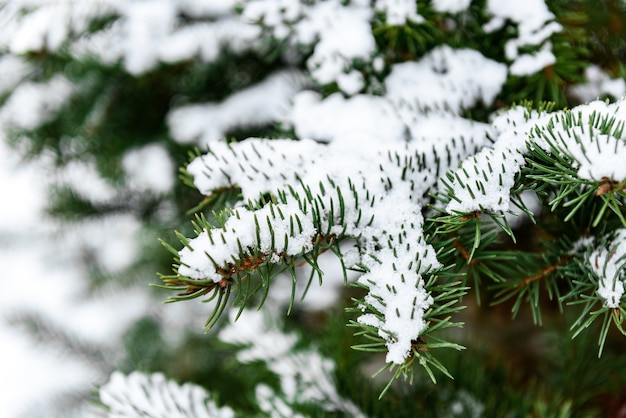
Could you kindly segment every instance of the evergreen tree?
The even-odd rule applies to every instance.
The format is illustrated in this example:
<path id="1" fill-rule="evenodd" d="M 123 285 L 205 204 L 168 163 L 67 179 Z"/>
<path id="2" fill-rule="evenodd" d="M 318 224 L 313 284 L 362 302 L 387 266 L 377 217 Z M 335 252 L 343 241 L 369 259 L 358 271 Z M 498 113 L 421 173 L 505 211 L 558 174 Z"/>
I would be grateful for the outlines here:
<path id="1" fill-rule="evenodd" d="M 115 0 L 71 1 L 11 0 L 0 5 L 0 124 L 9 141 L 31 159 L 51 155 L 60 179 L 50 194 L 49 213 L 58 219 L 88 228 L 97 219 L 107 219 L 106 231 L 87 240 L 82 247 L 93 295 L 111 286 L 122 294 L 140 287 L 153 298 L 152 307 L 121 338 L 122 350 L 93 347 L 30 311 L 15 319 L 105 370 L 91 413 L 95 416 L 203 417 L 260 416 L 282 417 L 621 416 L 626 408 L 624 341 L 626 262 L 626 84 L 624 80 L 626 4 L 618 1 L 378 0 Z"/>

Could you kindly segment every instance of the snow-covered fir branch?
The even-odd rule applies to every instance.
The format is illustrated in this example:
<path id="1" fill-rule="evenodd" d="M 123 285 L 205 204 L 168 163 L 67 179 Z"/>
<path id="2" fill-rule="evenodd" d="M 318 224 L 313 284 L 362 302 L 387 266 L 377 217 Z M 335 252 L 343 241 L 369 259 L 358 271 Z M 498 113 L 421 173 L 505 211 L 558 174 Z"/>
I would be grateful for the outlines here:
<path id="1" fill-rule="evenodd" d="M 171 226 L 193 198 L 198 210 L 193 232 L 178 233 L 183 248 L 164 243 L 175 258 L 173 275 L 161 275 L 166 289 L 180 292 L 171 301 L 209 297 L 209 329 L 225 311 L 232 321 L 217 333 L 223 341 L 243 346 L 236 359 L 245 364 L 261 360 L 278 378 L 280 388 L 262 382 L 253 387 L 258 409 L 268 416 L 303 416 L 301 405 L 316 403 L 326 411 L 366 416 L 352 401 L 339 395 L 333 381 L 334 364 L 314 349 L 298 349 L 295 334 L 280 333 L 276 319 L 246 308 L 275 304 L 292 313 L 298 295 L 310 297 L 313 280 L 333 287 L 314 308 L 325 309 L 337 301 L 337 283 L 352 284 L 356 288 L 350 325 L 361 340 L 353 348 L 383 353 L 394 378 L 412 378 L 412 366 L 421 364 L 434 382 L 433 368 L 449 374 L 433 353 L 435 348 L 463 348 L 437 332 L 459 324 L 454 317 L 469 286 L 495 285 L 497 297 L 529 300 L 536 323 L 540 283 L 552 300 L 584 306 L 572 328 L 576 336 L 597 318 L 604 318 L 600 338 L 601 351 L 611 322 L 624 334 L 626 166 L 626 107 L 621 63 L 581 64 L 589 44 L 563 40 L 569 20 L 556 13 L 566 6 L 543 1 L 395 0 L 97 0 L 14 0 L 0 6 L 0 129 L 20 141 L 33 142 L 35 151 L 57 153 L 68 194 L 89 215 L 115 212 L 100 229 L 92 228 L 81 246 L 100 272 L 122 274 L 141 256 L 136 245 L 144 219 Z M 109 416 L 234 416 L 234 409 L 219 406 L 212 394 L 197 385 L 179 385 L 159 374 L 115 373 L 99 392 Z M 563 236 L 549 236 L 537 251 L 504 251 L 502 229 L 515 241 L 515 227 L 528 222 L 520 213 L 559 225 Z M 201 196 L 180 193 L 172 175 L 175 158 L 167 152 L 200 148 L 182 170 L 182 181 L 198 190 Z M 447 411 L 480 415 L 484 404 L 463 390 L 455 392 Z M 573 97 L 569 110 L 548 111 L 543 103 L 513 105 L 530 88 L 536 100 Z M 127 106 L 140 96 L 141 111 L 133 114 Z M 577 103 L 609 95 L 615 102 Z M 331 257 L 340 268 L 326 268 Z"/>
<path id="2" fill-rule="evenodd" d="M 268 369 L 279 377 L 281 396 L 266 385 L 261 384 L 257 386 L 256 393 L 260 406 L 271 404 L 272 408 L 267 408 L 266 412 L 270 412 L 270 417 L 291 416 L 287 413 L 295 413 L 290 409 L 299 404 L 315 403 L 328 412 L 341 412 L 354 418 L 364 418 L 365 416 L 353 403 L 343 397 L 338 393 L 333 380 L 334 363 L 323 356 L 313 348 L 303 349 L 295 348 L 299 338 L 294 333 L 284 333 L 281 328 L 280 312 L 259 312 L 250 310 L 244 313 L 245 320 L 236 321 L 234 312 L 231 316 L 230 323 L 219 332 L 219 337 L 222 341 L 242 347 L 237 355 L 238 361 L 244 364 L 259 361 L 265 363 Z"/>
<path id="3" fill-rule="evenodd" d="M 114 372 L 107 383 L 99 388 L 99 397 L 103 411 L 94 410 L 94 416 L 117 418 L 127 417 L 172 418 L 180 417 L 215 418 L 233 418 L 235 415 L 233 410 L 227 406 L 219 407 L 208 392 L 200 386 L 188 383 L 180 385 L 173 381 L 168 379 L 161 373 L 146 374 L 136 371 L 128 375 L 118 372 Z"/>

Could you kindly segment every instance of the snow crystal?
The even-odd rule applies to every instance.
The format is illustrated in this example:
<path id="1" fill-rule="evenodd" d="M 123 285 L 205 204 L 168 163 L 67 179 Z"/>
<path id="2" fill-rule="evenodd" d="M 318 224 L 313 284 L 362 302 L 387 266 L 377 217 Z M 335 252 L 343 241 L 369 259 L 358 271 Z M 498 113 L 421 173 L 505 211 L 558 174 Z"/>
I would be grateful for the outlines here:
<path id="1" fill-rule="evenodd" d="M 626 265 L 626 229 L 620 229 L 612 241 L 616 244 L 609 249 L 605 248 L 597 249 L 589 256 L 588 263 L 599 279 L 597 294 L 604 299 L 604 306 L 611 308 L 619 308 L 621 300 L 626 289 L 626 277 L 625 273 Z"/>
<path id="2" fill-rule="evenodd" d="M 260 126 L 284 119 L 292 105 L 291 101 L 294 95 L 309 84 L 302 73 L 294 71 L 283 71 L 276 73 L 259 83 L 248 88 L 240 90 L 227 98 L 221 103 L 212 103 L 184 106 L 171 110 L 167 117 L 167 121 L 172 135 L 175 140 L 182 143 L 196 142 L 204 145 L 224 138 L 228 131 L 237 128 L 255 126 Z"/>
<path id="3" fill-rule="evenodd" d="M 150 144 L 141 148 L 132 150 L 126 153 L 122 160 L 122 166 L 127 176 L 127 180 L 130 184 L 131 188 L 143 191 L 150 191 L 154 193 L 167 193 L 173 187 L 175 179 L 175 173 L 174 164 L 166 148 L 160 144 Z"/>

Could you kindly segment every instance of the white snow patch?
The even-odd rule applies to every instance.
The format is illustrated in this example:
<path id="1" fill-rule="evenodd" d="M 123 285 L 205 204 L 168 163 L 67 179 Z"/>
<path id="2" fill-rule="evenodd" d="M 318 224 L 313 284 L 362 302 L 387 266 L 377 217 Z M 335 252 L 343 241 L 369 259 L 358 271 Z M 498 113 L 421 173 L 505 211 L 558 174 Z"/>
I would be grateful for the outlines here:
<path id="1" fill-rule="evenodd" d="M 203 145 L 223 139 L 229 130 L 243 127 L 260 126 L 285 119 L 292 106 L 292 99 L 295 94 L 307 86 L 308 82 L 302 73 L 295 71 L 282 71 L 274 74 L 257 84 L 237 92 L 227 98 L 223 102 L 191 105 L 184 106 L 171 110 L 166 118 L 173 138 L 180 143 L 196 142 Z"/>
<path id="2" fill-rule="evenodd" d="M 457 114 L 481 101 L 487 105 L 491 104 L 501 89 L 506 79 L 506 66 L 486 58 L 477 51 L 468 49 L 453 49 L 446 45 L 434 49 L 417 62 L 408 62 L 394 65 L 391 72 L 385 81 L 386 96 L 394 105 L 398 109 L 405 109 L 404 112 L 409 114 L 405 118 L 415 117 L 415 113 L 422 113 L 434 110 L 440 110 Z"/>
<path id="3" fill-rule="evenodd" d="M 129 151 L 122 159 L 122 166 L 127 176 L 127 180 L 131 188 L 143 191 L 149 191 L 155 193 L 168 193 L 174 185 L 175 179 L 175 171 L 174 164 L 166 148 L 160 144 L 150 144 L 140 148 Z"/>
<path id="4" fill-rule="evenodd" d="M 74 90 L 74 86 L 63 76 L 58 74 L 45 83 L 23 82 L 13 92 L 5 104 L 0 110 L 0 122 L 20 129 L 31 130 L 35 129 L 53 117 L 55 113 L 63 107 L 70 97 Z"/>
<path id="5" fill-rule="evenodd" d="M 554 62 L 550 43 L 545 43 L 553 34 L 562 30 L 562 26 L 554 21 L 555 16 L 551 13 L 543 0 L 511 0 L 507 1 L 495 0 L 487 0 L 487 12 L 492 15 L 492 19 L 482 27 L 487 33 L 501 28 L 507 20 L 515 21 L 518 31 L 518 37 L 507 41 L 505 48 L 506 58 L 512 61 L 511 73 L 519 76 L 530 75 L 540 70 Z M 522 48 L 530 46 L 540 46 L 544 43 L 544 48 L 540 53 L 532 54 L 519 53 Z"/>
<path id="6" fill-rule="evenodd" d="M 434 9 L 439 12 L 446 12 L 452 14 L 460 13 L 461 12 L 466 11 L 470 4 L 472 0 L 433 0 L 432 4 Z"/>
<path id="7" fill-rule="evenodd" d="M 612 241 L 616 245 L 612 245 L 610 249 L 604 248 L 597 249 L 590 254 L 588 262 L 592 269 L 599 279 L 597 294 L 604 299 L 604 306 L 611 308 L 619 308 L 621 300 L 626 289 L 626 229 L 620 229 Z"/>
<path id="8" fill-rule="evenodd" d="M 381 12 L 385 13 L 386 23 L 393 26 L 402 26 L 407 24 L 407 21 L 411 21 L 415 23 L 422 23 L 425 19 L 417 13 L 417 3 L 413 0 L 376 0 L 375 6 L 375 10 Z"/>

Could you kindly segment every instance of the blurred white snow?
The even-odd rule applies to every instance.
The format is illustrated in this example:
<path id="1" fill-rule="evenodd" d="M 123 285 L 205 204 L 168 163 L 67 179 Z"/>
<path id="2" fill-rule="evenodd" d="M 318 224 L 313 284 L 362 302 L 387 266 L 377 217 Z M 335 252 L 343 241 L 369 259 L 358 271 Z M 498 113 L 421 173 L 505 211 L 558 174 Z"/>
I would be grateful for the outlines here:
<path id="1" fill-rule="evenodd" d="M 34 162 L 22 162 L 17 152 L 7 146 L 4 139 L 0 137 L 0 192 L 2 204 L 0 208 L 0 262 L 2 266 L 0 300 L 0 384 L 0 417 L 14 418 L 30 416 L 38 410 L 37 405 L 46 401 L 48 397 L 69 390 L 94 390 L 97 383 L 104 383 L 108 377 L 85 362 L 44 343 L 38 343 L 22 329 L 9 324 L 8 318 L 33 310 L 43 319 L 63 325 L 63 329 L 90 343 L 108 345 L 118 340 L 131 321 L 146 313 L 149 308 L 147 293 L 139 290 L 86 301 L 84 297 L 87 273 L 72 246 L 73 240 L 68 240 L 64 231 L 47 218 L 44 211 L 49 181 L 52 177 L 46 168 L 45 159 Z M 50 417 L 49 413 L 41 412 L 42 416 Z"/>

